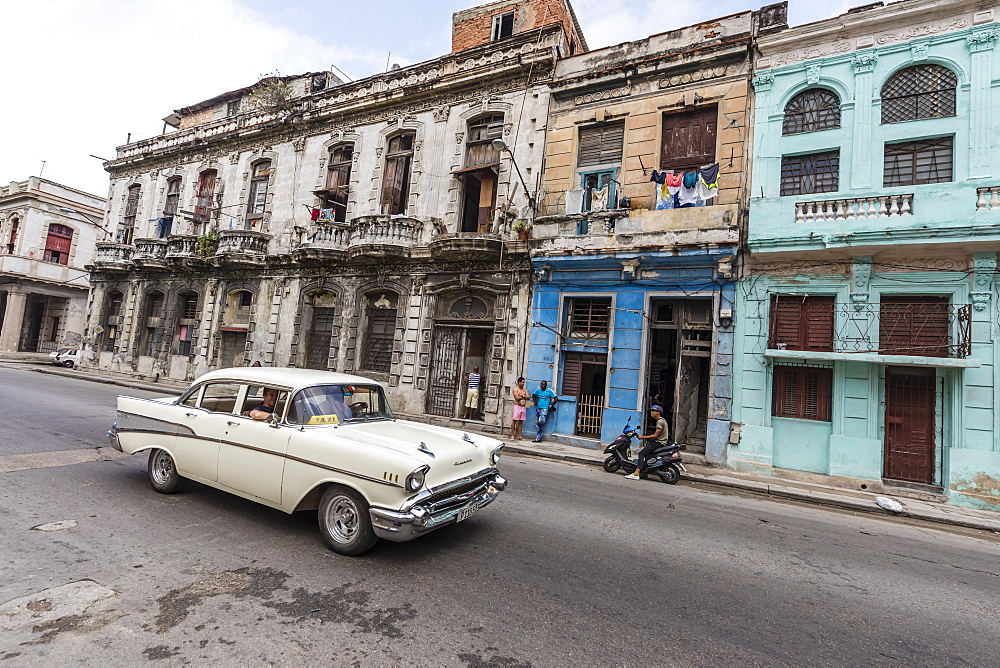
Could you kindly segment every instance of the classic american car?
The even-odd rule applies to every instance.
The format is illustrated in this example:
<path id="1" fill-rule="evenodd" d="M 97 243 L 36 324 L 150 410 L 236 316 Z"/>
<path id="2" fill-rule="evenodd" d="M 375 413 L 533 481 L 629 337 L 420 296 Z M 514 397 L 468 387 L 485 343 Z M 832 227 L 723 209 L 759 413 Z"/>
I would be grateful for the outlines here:
<path id="1" fill-rule="evenodd" d="M 317 510 L 320 534 L 332 550 L 355 556 L 371 548 L 379 538 L 402 542 L 469 517 L 493 501 L 508 484 L 496 469 L 504 443 L 492 438 L 395 418 L 378 382 L 358 376 L 304 369 L 247 367 L 217 370 L 201 377 L 180 397 L 153 399 L 118 397 L 117 421 L 107 434 L 113 447 L 127 454 L 148 451 L 148 477 L 154 490 L 167 494 L 180 491 L 190 479 L 290 513 L 301 510 Z"/>

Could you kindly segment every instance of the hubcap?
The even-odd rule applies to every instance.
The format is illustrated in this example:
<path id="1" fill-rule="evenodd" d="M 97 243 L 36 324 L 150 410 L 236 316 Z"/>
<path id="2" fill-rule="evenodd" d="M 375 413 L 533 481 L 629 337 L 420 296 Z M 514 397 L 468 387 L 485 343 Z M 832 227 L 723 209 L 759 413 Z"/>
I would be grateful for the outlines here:
<path id="1" fill-rule="evenodd" d="M 173 463 L 172 459 L 168 453 L 161 450 L 155 455 L 152 468 L 152 477 L 157 484 L 164 484 L 168 482 L 173 471 Z"/>
<path id="2" fill-rule="evenodd" d="M 358 509 L 353 500 L 346 496 L 338 496 L 327 506 L 326 523 L 334 539 L 341 543 L 348 543 L 352 541 L 358 532 L 360 522 Z"/>

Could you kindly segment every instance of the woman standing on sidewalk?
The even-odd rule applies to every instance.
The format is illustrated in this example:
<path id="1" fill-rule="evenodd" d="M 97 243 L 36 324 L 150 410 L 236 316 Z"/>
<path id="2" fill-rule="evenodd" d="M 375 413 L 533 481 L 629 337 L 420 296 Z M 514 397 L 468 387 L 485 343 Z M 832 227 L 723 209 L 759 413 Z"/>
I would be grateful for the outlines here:
<path id="1" fill-rule="evenodd" d="M 512 395 L 514 403 L 512 411 L 511 440 L 522 440 L 522 435 L 523 423 L 526 416 L 526 407 L 530 394 L 525 387 L 525 377 L 519 377 L 516 384 L 512 389 Z"/>

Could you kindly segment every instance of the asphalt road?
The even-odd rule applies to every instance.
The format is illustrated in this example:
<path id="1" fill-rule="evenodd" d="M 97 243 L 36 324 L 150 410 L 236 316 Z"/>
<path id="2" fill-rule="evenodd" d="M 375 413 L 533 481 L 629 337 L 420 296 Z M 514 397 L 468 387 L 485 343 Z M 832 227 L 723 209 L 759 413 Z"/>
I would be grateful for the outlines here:
<path id="1" fill-rule="evenodd" d="M 501 465 L 512 485 L 499 501 L 467 521 L 405 544 L 381 543 L 361 558 L 343 558 L 325 549 L 315 529 L 315 513 L 288 515 L 196 484 L 175 497 L 155 494 L 145 479 L 144 457 L 58 465 L 78 448 L 101 446 L 116 388 L 6 368 L 0 370 L 0 405 L 9 419 L 11 399 L 45 400 L 43 429 L 24 411 L 0 424 L 1 463 L 20 447 L 55 453 L 40 466 L 0 474 L 0 559 L 5 566 L 0 584 L 0 665 L 180 663 L 231 665 L 297 664 L 571 665 L 846 665 L 995 665 L 1000 635 L 1000 536 L 799 505 L 684 482 L 672 487 L 651 481 L 634 482 L 583 466 L 508 456 Z"/>

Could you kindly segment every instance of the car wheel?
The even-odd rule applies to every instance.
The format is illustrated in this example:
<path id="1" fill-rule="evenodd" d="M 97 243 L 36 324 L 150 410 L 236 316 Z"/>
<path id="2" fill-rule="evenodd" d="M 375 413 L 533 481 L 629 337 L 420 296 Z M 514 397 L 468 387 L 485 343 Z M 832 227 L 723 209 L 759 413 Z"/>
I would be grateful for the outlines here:
<path id="1" fill-rule="evenodd" d="M 667 484 L 676 484 L 680 478 L 680 473 L 678 468 L 674 465 L 668 465 L 658 472 L 661 481 Z"/>
<path id="2" fill-rule="evenodd" d="M 324 540 L 333 551 L 350 556 L 358 555 L 370 549 L 377 541 L 371 522 L 369 512 L 369 505 L 361 495 L 353 490 L 344 487 L 332 486 L 326 490 L 319 503 L 318 510 L 318 521 L 320 532 Z"/>
<path id="3" fill-rule="evenodd" d="M 70 369 L 74 368 L 74 362 L 71 360 L 66 360 L 61 364 L 65 367 Z"/>
<path id="4" fill-rule="evenodd" d="M 621 462 L 618 457 L 612 455 L 607 458 L 603 463 L 603 467 L 606 472 L 613 473 L 618 472 L 621 468 Z"/>
<path id="5" fill-rule="evenodd" d="M 148 476 L 153 489 L 164 494 L 170 494 L 181 491 L 186 485 L 188 481 L 179 474 L 174 461 L 170 453 L 162 449 L 153 449 L 150 453 L 148 463 Z"/>

